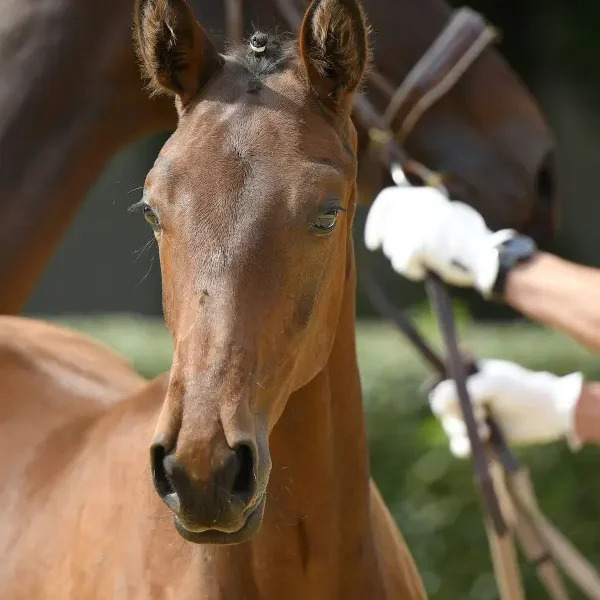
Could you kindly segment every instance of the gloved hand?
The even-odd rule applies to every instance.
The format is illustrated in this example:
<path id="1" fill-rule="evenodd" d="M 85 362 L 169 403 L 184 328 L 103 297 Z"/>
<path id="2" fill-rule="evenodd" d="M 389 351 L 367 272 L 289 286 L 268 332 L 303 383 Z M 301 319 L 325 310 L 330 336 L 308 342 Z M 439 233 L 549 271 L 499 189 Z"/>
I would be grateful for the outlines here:
<path id="1" fill-rule="evenodd" d="M 574 432 L 574 412 L 582 390 L 583 378 L 581 373 L 573 373 L 564 377 L 560 377 L 547 372 L 534 372 L 509 361 L 497 360 L 485 360 L 478 363 L 479 373 L 470 376 L 467 381 L 467 388 L 473 404 L 474 413 L 482 438 L 486 439 L 489 434 L 488 428 L 484 421 L 489 413 L 495 418 L 509 443 L 520 444 L 533 444 L 554 441 L 566 436 L 573 450 L 579 443 Z M 432 411 L 439 419 L 449 439 L 452 453 L 462 458 L 470 454 L 470 445 L 454 381 L 447 379 L 436 386 L 428 396 Z"/>
<path id="2" fill-rule="evenodd" d="M 381 249 L 390 261 L 394 270 L 411 280 L 422 280 L 428 270 L 435 272 L 447 283 L 459 286 L 475 287 L 487 298 L 497 278 L 499 266 L 496 248 L 516 233 L 511 230 L 504 230 L 494 233 L 489 230 L 480 214 L 464 203 L 449 200 L 443 193 L 432 187 L 407 187 L 388 187 L 378 195 L 370 209 L 365 226 L 365 245 L 370 250 Z"/>

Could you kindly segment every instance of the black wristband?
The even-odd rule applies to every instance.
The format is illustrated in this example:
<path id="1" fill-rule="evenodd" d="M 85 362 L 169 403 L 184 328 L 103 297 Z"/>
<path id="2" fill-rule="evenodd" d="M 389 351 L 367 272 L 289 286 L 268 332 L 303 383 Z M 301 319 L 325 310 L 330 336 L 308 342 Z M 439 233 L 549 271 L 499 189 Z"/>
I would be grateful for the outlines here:
<path id="1" fill-rule="evenodd" d="M 533 239 L 524 235 L 517 235 L 504 242 L 498 248 L 499 265 L 497 277 L 492 287 L 492 296 L 500 300 L 504 297 L 508 275 L 513 268 L 530 260 L 538 251 L 537 245 Z"/>

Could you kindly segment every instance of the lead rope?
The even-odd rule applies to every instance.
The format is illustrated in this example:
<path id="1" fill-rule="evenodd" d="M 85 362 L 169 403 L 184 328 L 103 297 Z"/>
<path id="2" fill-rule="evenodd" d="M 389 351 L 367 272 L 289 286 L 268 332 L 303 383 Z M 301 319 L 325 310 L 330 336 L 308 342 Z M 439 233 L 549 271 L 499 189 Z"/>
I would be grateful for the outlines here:
<path id="1" fill-rule="evenodd" d="M 498 471 L 491 462 L 490 457 L 479 436 L 477 425 L 466 385 L 467 375 L 465 365 L 459 351 L 451 300 L 444 283 L 436 274 L 428 273 L 426 280 L 426 290 L 437 318 L 447 352 L 444 374 L 455 381 L 462 414 L 465 422 L 470 443 L 475 479 L 483 501 L 485 527 L 500 595 L 502 600 L 525 600 L 522 580 L 511 531 L 505 519 L 506 509 L 503 513 L 498 490 L 499 477 L 491 474 Z M 400 165 L 392 163 L 390 171 L 396 185 L 405 186 L 410 185 L 403 173 Z M 476 370 L 475 365 L 470 365 L 469 374 Z M 442 186 L 438 188 L 447 196 L 447 190 Z"/>
<path id="2" fill-rule="evenodd" d="M 447 355 L 447 373 L 450 378 L 454 379 L 471 447 L 476 480 L 482 495 L 486 514 L 486 528 L 501 598 L 508 600 L 525 600 L 524 591 L 511 532 L 504 517 L 489 462 L 489 457 L 478 433 L 478 429 L 466 385 L 467 375 L 464 364 L 459 352 L 450 297 L 443 283 L 437 275 L 429 274 L 426 280 L 427 292 L 438 319 L 438 323 L 445 343 Z"/>

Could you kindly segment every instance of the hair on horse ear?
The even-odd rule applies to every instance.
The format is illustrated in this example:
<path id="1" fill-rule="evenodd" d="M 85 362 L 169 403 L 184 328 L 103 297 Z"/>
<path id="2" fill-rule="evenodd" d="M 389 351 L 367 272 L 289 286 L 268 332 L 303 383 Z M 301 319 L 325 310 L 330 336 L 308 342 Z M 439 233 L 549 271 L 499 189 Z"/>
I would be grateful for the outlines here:
<path id="1" fill-rule="evenodd" d="M 358 88 L 361 84 L 370 59 L 368 36 L 369 30 L 361 4 L 356 0 L 313 0 L 305 13 L 300 34 L 300 51 L 311 85 L 319 97 L 325 101 L 339 103 Z"/>
<path id="2" fill-rule="evenodd" d="M 134 12 L 134 45 L 141 64 L 143 73 L 149 81 L 149 86 L 152 93 L 170 93 L 178 96 L 184 106 L 192 100 L 221 64 L 222 60 L 204 29 L 196 20 L 191 8 L 186 0 L 136 0 Z"/>

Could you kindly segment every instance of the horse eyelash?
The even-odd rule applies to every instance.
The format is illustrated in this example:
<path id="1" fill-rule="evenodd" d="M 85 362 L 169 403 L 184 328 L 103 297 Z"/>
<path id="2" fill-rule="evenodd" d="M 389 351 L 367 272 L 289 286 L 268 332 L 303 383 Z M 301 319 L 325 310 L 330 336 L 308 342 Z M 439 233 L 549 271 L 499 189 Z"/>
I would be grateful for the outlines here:
<path id="1" fill-rule="evenodd" d="M 325 212 L 329 210 L 335 210 L 342 213 L 347 213 L 347 209 L 342 206 L 342 205 L 337 202 L 339 201 L 332 201 L 328 202 L 323 205 L 321 210 Z"/>
<path id="2" fill-rule="evenodd" d="M 142 199 L 128 207 L 128 212 L 134 212 L 142 210 L 145 205 L 146 207 L 147 203 Z"/>

